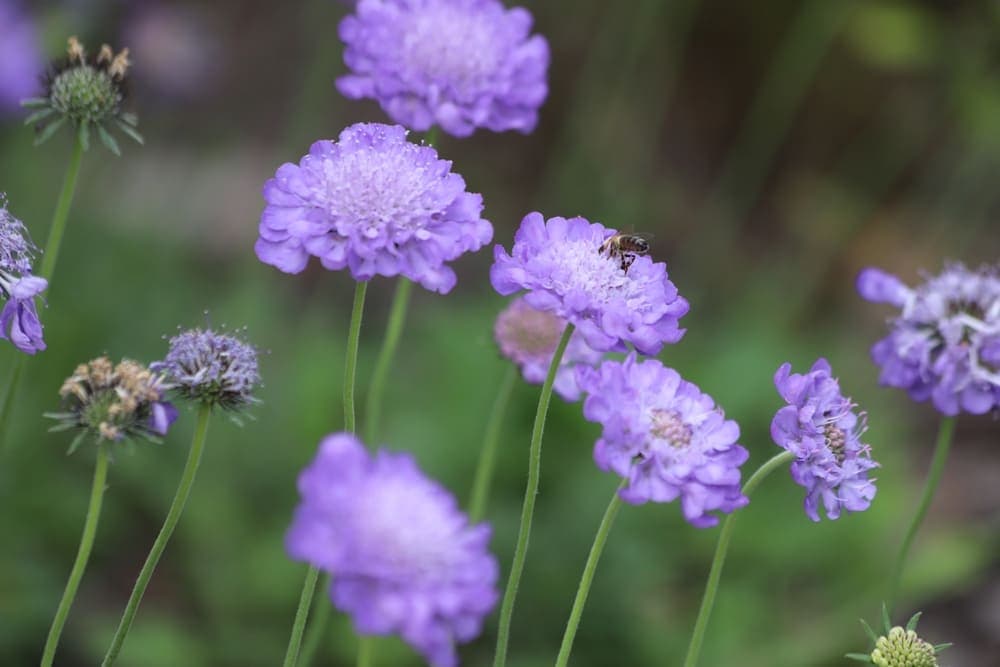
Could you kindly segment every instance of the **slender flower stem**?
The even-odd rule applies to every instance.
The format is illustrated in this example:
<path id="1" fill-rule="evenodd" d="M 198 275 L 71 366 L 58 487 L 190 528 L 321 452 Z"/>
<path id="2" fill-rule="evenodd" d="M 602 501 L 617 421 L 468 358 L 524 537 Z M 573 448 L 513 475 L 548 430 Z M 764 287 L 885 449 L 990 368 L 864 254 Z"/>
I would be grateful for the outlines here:
<path id="1" fill-rule="evenodd" d="M 365 415 L 366 424 L 364 441 L 371 446 L 375 446 L 381 419 L 381 405 L 387 376 L 395 354 L 406 317 L 408 303 L 413 283 L 404 277 L 399 277 L 390 312 L 385 337 L 374 368 L 367 397 Z"/>
<path id="2" fill-rule="evenodd" d="M 572 646 L 587 598 L 597 565 L 614 521 L 622 503 L 619 496 L 619 492 L 628 481 L 624 479 L 615 491 L 602 519 L 589 554 L 573 605 L 556 662 L 556 667 L 565 667 L 568 663 Z"/>
<path id="3" fill-rule="evenodd" d="M 344 417 L 344 430 L 353 433 L 356 429 L 355 402 L 355 380 L 360 336 L 367 282 L 361 280 L 356 286 L 349 329 L 345 362 L 345 369 L 343 393 Z M 297 663 L 304 632 L 319 574 L 319 569 L 311 565 L 307 571 L 295 616 L 291 635 L 282 667 L 294 667 Z M 321 628 L 315 632 L 323 632 Z"/>
<path id="4" fill-rule="evenodd" d="M 430 145 L 428 146 L 436 147 L 438 141 L 439 133 L 439 129 L 437 125 L 434 125 L 426 132 L 423 139 L 425 144 Z"/>
<path id="5" fill-rule="evenodd" d="M 496 650 L 494 658 L 494 667 L 503 667 L 506 663 L 507 650 L 513 608 L 526 556 L 535 501 L 538 489 L 540 471 L 542 439 L 546 417 L 556 373 L 574 328 L 572 324 L 568 323 L 562 335 L 552 360 L 544 383 L 541 390 L 530 444 L 528 477 L 522 510 L 519 531 L 510 573 L 501 606 Z"/>
<path id="6" fill-rule="evenodd" d="M 106 481 L 108 462 L 108 453 L 104 442 L 99 442 L 97 448 L 97 456 L 89 504 L 85 520 L 84 527 L 77 555 L 51 627 L 48 634 L 41 661 L 41 667 L 51 667 L 61 634 L 87 564 L 96 534 Z"/>
<path id="7" fill-rule="evenodd" d="M 358 649 L 357 660 L 357 667 L 373 667 L 374 663 L 374 654 L 375 644 L 373 636 L 361 636 Z"/>
<path id="8" fill-rule="evenodd" d="M 299 658 L 299 666 L 304 667 L 310 666 L 318 650 L 324 634 L 328 628 L 332 606 L 330 600 L 322 594 L 317 603 L 312 622 L 308 625 Z M 331 577 L 329 573 L 323 573 L 318 585 L 319 591 L 329 591 L 331 582 Z"/>
<path id="9" fill-rule="evenodd" d="M 889 611 L 891 612 L 897 596 L 904 565 L 913 541 L 927 512 L 941 478 L 951 445 L 956 422 L 956 417 L 944 417 L 941 421 L 931 463 L 917 510 L 910 523 L 894 563 L 890 579 L 890 589 L 887 605 Z"/>
<path id="10" fill-rule="evenodd" d="M 723 523 L 701 604 L 683 667 L 695 667 L 697 662 L 718 587 L 729 544 L 739 512 L 728 514 Z M 770 473 L 794 459 L 794 453 L 784 450 L 766 462 L 748 479 L 742 490 L 743 495 L 749 498 L 753 491 Z"/>
<path id="11" fill-rule="evenodd" d="M 476 523 L 483 518 L 488 498 L 495 463 L 497 446 L 503 420 L 518 373 L 516 366 L 510 365 L 507 370 L 502 381 L 489 418 L 470 496 L 469 513 L 469 523 Z"/>
<path id="12" fill-rule="evenodd" d="M 82 143 L 76 138 L 62 188 L 58 198 L 41 264 L 40 276 L 51 282 L 62 239 L 77 185 L 84 149 Z M 6 429 L 26 359 L 25 355 L 18 355 L 13 363 L 7 388 L 0 411 L 0 439 L 3 443 L 3 449 L 6 449 Z"/>
<path id="13" fill-rule="evenodd" d="M 136 581 L 119 624 L 101 667 L 109 667 L 114 664 L 130 629 L 147 586 L 184 509 L 200 464 L 206 439 L 211 411 L 211 406 L 204 402 L 200 407 L 189 453 L 175 496 L 159 533 L 156 538 Z"/>

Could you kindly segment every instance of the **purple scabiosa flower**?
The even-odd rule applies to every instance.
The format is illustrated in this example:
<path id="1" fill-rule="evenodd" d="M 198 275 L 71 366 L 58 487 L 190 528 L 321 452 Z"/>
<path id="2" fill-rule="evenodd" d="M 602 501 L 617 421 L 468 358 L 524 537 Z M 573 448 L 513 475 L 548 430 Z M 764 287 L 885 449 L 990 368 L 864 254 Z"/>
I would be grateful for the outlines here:
<path id="1" fill-rule="evenodd" d="M 372 456 L 355 436 L 346 432 L 326 436 L 313 463 L 300 474 L 298 484 L 301 499 L 285 541 L 289 555 L 333 574 L 330 595 L 335 606 L 351 615 L 360 634 L 398 634 L 436 667 L 452 667 L 458 663 L 454 644 L 472 641 L 480 632 L 483 619 L 497 602 L 498 561 L 486 550 L 491 531 L 486 523 L 471 527 L 450 493 L 422 473 L 411 456 L 381 451 Z"/>
<path id="2" fill-rule="evenodd" d="M 601 246 L 614 232 L 597 223 L 592 223 L 581 217 L 566 219 L 557 216 L 546 221 L 541 213 L 533 212 L 524 218 L 516 234 L 510 256 L 499 244 L 495 247 L 491 278 L 492 286 L 504 296 L 526 289 L 525 302 L 536 309 L 550 312 L 574 324 L 593 349 L 625 351 L 624 343 L 631 343 L 642 354 L 657 354 L 665 343 L 675 343 L 684 335 L 678 321 L 690 308 L 668 277 L 665 262 L 654 262 L 647 256 L 637 257 L 626 270 L 619 258 L 600 252 Z"/>
<path id="3" fill-rule="evenodd" d="M 351 73 L 336 80 L 339 91 L 350 99 L 374 98 L 394 121 L 416 131 L 426 131 L 436 124 L 453 136 L 466 137 L 480 127 L 495 131 L 515 130 L 530 133 L 537 123 L 539 109 L 547 95 L 548 44 L 541 35 L 530 36 L 532 15 L 523 8 L 507 9 L 497 0 L 359 0 L 353 14 L 343 18 L 338 31 L 346 45 L 344 59 Z"/>
<path id="4" fill-rule="evenodd" d="M 862 297 L 875 303 L 886 303 L 900 308 L 900 313 L 890 320 L 890 334 L 874 345 L 871 351 L 873 360 L 881 367 L 880 384 L 906 389 L 914 401 L 931 400 L 938 411 L 950 416 L 965 412 L 979 415 L 1000 407 L 1000 278 L 995 267 L 983 267 L 973 272 L 960 264 L 950 264 L 937 276 L 927 276 L 921 285 L 911 289 L 896 277 L 876 268 L 865 269 L 858 275 L 857 288 Z"/>
<path id="5" fill-rule="evenodd" d="M 604 430 L 594 449 L 594 460 L 602 470 L 610 470 L 627 479 L 629 484 L 619 492 L 622 500 L 634 504 L 680 500 L 684 518 L 695 527 L 706 527 L 719 523 L 714 511 L 729 513 L 747 504 L 748 500 L 740 491 L 740 467 L 748 458 L 748 451 L 738 444 L 739 428 L 735 421 L 725 419 L 723 412 L 708 395 L 657 360 L 638 361 L 633 352 L 623 362 L 606 361 L 597 368 L 577 366 L 578 383 L 586 395 L 582 412 L 588 420 L 601 423 Z"/>
<path id="6" fill-rule="evenodd" d="M 838 380 L 832 377 L 830 364 L 823 358 L 817 360 L 807 374 L 791 374 L 791 364 L 785 362 L 776 372 L 774 380 L 778 392 L 788 404 L 777 411 L 771 423 L 771 435 L 776 444 L 794 454 L 796 458 L 789 468 L 795 482 L 807 490 L 804 506 L 806 514 L 814 521 L 819 521 L 818 505 L 821 499 L 828 519 L 838 519 L 842 511 L 859 512 L 868 509 L 877 489 L 867 473 L 880 465 L 871 459 L 869 446 L 859 440 L 867 427 L 864 412 L 859 416 L 851 399 L 842 395 Z"/>
<path id="7" fill-rule="evenodd" d="M 495 339 L 503 355 L 518 365 L 525 380 L 535 384 L 543 383 L 567 321 L 552 313 L 538 310 L 527 304 L 524 297 L 513 300 L 498 316 L 494 328 Z M 604 354 L 590 347 L 578 332 L 571 337 L 557 371 L 553 387 L 555 391 L 567 401 L 577 401 L 581 395 L 576 379 L 575 368 L 579 363 L 594 366 L 603 359 Z"/>
<path id="8" fill-rule="evenodd" d="M 149 369 L 163 374 L 167 382 L 175 392 L 186 399 L 234 410 L 256 401 L 251 392 L 261 383 L 258 368 L 257 350 L 238 336 L 198 328 L 183 331 L 170 339 L 168 352 L 164 360 L 152 363 Z"/>
<path id="9" fill-rule="evenodd" d="M 46 348 L 43 338 L 43 329 L 36 311 L 35 300 L 47 287 L 47 280 L 31 274 L 31 264 L 36 250 L 23 224 L 8 211 L 6 197 L 0 192 L 0 294 L 5 300 L 0 316 L 0 338 L 10 340 L 19 350 L 32 355 Z"/>
<path id="10" fill-rule="evenodd" d="M 177 410 L 163 398 L 167 387 L 162 377 L 137 362 L 125 359 L 114 366 L 107 357 L 103 356 L 77 367 L 72 375 L 64 381 L 59 393 L 64 403 L 64 412 L 46 414 L 59 422 L 52 430 L 80 429 L 80 436 L 89 435 L 98 440 L 119 441 L 129 438 L 142 438 L 156 442 L 166 433 L 177 416 Z"/>
<path id="11" fill-rule="evenodd" d="M 463 177 L 450 171 L 451 162 L 439 159 L 434 148 L 408 142 L 405 129 L 399 126 L 358 123 L 342 131 L 337 142 L 326 140 L 316 142 L 298 164 L 285 163 L 265 185 L 263 192 L 267 204 L 261 216 L 255 251 L 260 260 L 290 274 L 303 271 L 310 256 L 318 257 L 325 268 L 333 270 L 348 268 L 357 281 L 366 281 L 377 275 L 406 277 L 435 292 L 448 293 L 456 283 L 455 273 L 446 263 L 467 252 L 476 251 L 492 239 L 492 224 L 481 218 L 482 196 L 466 192 Z"/>
<path id="12" fill-rule="evenodd" d="M 6 114 L 19 109 L 19 102 L 37 92 L 40 87 L 39 82 L 44 69 L 44 65 L 34 24 L 15 0 L 0 0 L 0 114 Z"/>

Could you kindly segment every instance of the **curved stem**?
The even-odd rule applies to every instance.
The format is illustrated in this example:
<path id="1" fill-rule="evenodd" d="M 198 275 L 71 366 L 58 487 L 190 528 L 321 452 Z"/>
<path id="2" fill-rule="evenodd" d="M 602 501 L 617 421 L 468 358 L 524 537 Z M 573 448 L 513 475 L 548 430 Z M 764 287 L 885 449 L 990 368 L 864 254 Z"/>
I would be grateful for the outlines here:
<path id="1" fill-rule="evenodd" d="M 114 664 L 130 629 L 147 586 L 184 509 L 200 464 L 207 435 L 211 406 L 207 403 L 200 406 L 191 446 L 185 466 L 172 503 L 159 533 L 138 576 L 109 649 L 102 663 L 102 667 L 109 667 Z"/>
<path id="2" fill-rule="evenodd" d="M 728 515 L 723 523 L 701 604 L 683 667 L 694 667 L 697 662 L 718 587 L 729 544 L 738 515 L 738 511 Z M 743 495 L 749 498 L 754 489 L 773 471 L 794 459 L 794 454 L 788 451 L 783 451 L 764 463 L 748 480 L 742 490 Z"/>
<path id="3" fill-rule="evenodd" d="M 506 410 L 518 373 L 516 366 L 510 364 L 503 378 L 488 421 L 470 496 L 469 513 L 469 519 L 470 525 L 476 523 L 482 519 L 484 515 L 495 465 L 496 453 L 501 428 Z"/>
<path id="4" fill-rule="evenodd" d="M 926 514 L 940 481 L 950 448 L 956 423 L 956 417 L 944 417 L 941 421 L 936 441 L 934 453 L 917 510 L 910 523 L 894 563 L 890 578 L 890 589 L 887 606 L 890 613 L 897 597 L 902 573 L 909 550 Z"/>
<path id="5" fill-rule="evenodd" d="M 58 198 L 42 260 L 40 276 L 51 282 L 68 218 L 71 205 L 74 197 L 84 150 L 83 145 L 78 138 L 74 144 L 73 150 L 64 180 L 63 186 Z"/>
<path id="6" fill-rule="evenodd" d="M 367 286 L 367 282 L 359 281 L 356 286 L 348 335 L 345 363 L 345 369 L 343 393 L 344 419 L 344 430 L 353 433 L 356 429 L 355 402 L 355 382 L 360 335 Z M 297 662 L 304 632 L 319 575 L 319 569 L 311 565 L 307 571 L 296 612 L 292 630 L 282 667 L 294 667 Z M 314 631 L 322 634 L 322 627 Z"/>
<path id="7" fill-rule="evenodd" d="M 627 479 L 621 482 L 615 491 L 601 521 L 586 563 L 563 638 L 556 662 L 556 667 L 566 667 L 569 659 L 572 646 L 587 598 L 597 565 L 616 516 L 621 507 L 619 492 L 627 483 Z"/>
<path id="8" fill-rule="evenodd" d="M 529 457 L 528 477 L 522 509 L 519 531 L 510 573 L 501 606 L 496 650 L 494 658 L 494 667 L 501 667 L 505 666 L 510 627 L 514 604 L 526 556 L 536 495 L 537 495 L 540 471 L 542 436 L 556 373 L 574 328 L 572 324 L 567 324 L 554 354 L 544 383 L 541 390 L 533 428 Z"/>
<path id="9" fill-rule="evenodd" d="M 406 317 L 408 303 L 413 283 L 404 277 L 399 277 L 390 312 L 385 336 L 373 372 L 367 397 L 365 415 L 366 424 L 365 433 L 365 441 L 370 446 L 375 446 L 381 419 L 381 406 L 386 379 L 395 354 Z"/>
<path id="10" fill-rule="evenodd" d="M 308 667 L 312 662 L 318 650 L 324 634 L 328 628 L 330 615 L 332 607 L 330 600 L 321 595 L 314 613 L 312 623 L 310 623 L 306 632 L 299 658 L 299 664 L 303 667 Z M 329 573 L 324 573 L 318 585 L 319 591 L 328 591 L 331 583 L 331 577 Z"/>
<path id="11" fill-rule="evenodd" d="M 357 658 L 357 667 L 373 667 L 374 663 L 374 654 L 375 644 L 373 636 L 360 636 Z"/>
<path id="12" fill-rule="evenodd" d="M 87 564 L 95 538 L 106 482 L 108 462 L 108 454 L 105 443 L 101 442 L 97 447 L 97 457 L 88 508 L 78 552 L 53 622 L 48 634 L 41 661 L 41 667 L 51 667 L 61 634 Z"/>

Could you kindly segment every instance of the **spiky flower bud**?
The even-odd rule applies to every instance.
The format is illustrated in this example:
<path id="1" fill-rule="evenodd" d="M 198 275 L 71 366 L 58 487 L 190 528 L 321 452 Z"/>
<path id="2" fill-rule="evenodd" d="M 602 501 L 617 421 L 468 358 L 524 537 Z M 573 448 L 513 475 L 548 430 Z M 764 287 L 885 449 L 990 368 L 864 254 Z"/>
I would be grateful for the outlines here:
<path id="1" fill-rule="evenodd" d="M 59 422 L 52 430 L 80 429 L 80 435 L 74 443 L 74 447 L 88 434 L 98 440 L 118 441 L 135 437 L 155 441 L 166 432 L 177 416 L 177 410 L 162 398 L 167 387 L 162 377 L 140 363 L 126 359 L 113 366 L 108 357 L 102 356 L 84 364 L 80 364 L 64 382 L 59 392 L 64 404 L 64 412 L 46 414 Z"/>
<path id="2" fill-rule="evenodd" d="M 181 332 L 170 339 L 170 348 L 164 360 L 150 364 L 153 370 L 164 373 L 174 390 L 183 398 L 205 404 L 234 410 L 256 401 L 251 392 L 261 383 L 258 368 L 257 351 L 253 346 L 233 335 L 218 333 L 209 329 L 189 329 Z"/>
<path id="3" fill-rule="evenodd" d="M 104 145 L 116 155 L 121 154 L 117 142 L 107 129 L 115 125 L 141 145 L 143 139 L 136 129 L 137 120 L 134 115 L 123 111 L 122 106 L 126 96 L 126 77 L 130 64 L 127 47 L 116 55 L 108 45 L 102 45 L 97 54 L 89 57 L 82 43 L 75 37 L 69 37 L 66 59 L 51 67 L 46 79 L 45 96 L 22 101 L 22 106 L 38 109 L 26 119 L 25 124 L 36 124 L 37 133 L 36 145 L 46 141 L 67 121 L 77 130 L 79 140 L 86 150 L 89 146 L 90 132 L 94 129 Z"/>
<path id="4" fill-rule="evenodd" d="M 870 626 L 862 620 L 862 624 L 876 648 L 869 654 L 848 654 L 846 657 L 880 667 L 938 667 L 937 655 L 951 644 L 932 645 L 918 636 L 916 629 L 921 613 L 914 614 L 904 627 L 898 626 L 890 627 L 888 610 L 883 606 L 882 620 L 884 630 L 882 635 L 877 636 Z"/>

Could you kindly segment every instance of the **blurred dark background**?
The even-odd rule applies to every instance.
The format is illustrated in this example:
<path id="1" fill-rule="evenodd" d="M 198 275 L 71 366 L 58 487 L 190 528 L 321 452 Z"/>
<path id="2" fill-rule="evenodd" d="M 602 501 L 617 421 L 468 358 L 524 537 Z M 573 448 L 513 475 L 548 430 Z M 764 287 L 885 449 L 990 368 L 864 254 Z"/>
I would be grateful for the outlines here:
<path id="1" fill-rule="evenodd" d="M 883 332 L 887 310 L 864 303 L 854 292 L 853 279 L 863 265 L 880 265 L 912 283 L 950 258 L 972 265 L 996 261 L 1000 250 L 1000 3 L 992 1 L 704 0 L 552 1 L 525 3 L 552 46 L 551 93 L 533 135 L 478 133 L 466 141 L 443 137 L 438 149 L 484 198 L 497 242 L 508 246 L 523 214 L 582 215 L 614 227 L 654 234 L 653 251 L 692 305 L 686 338 L 660 356 L 717 400 L 741 425 L 753 468 L 775 452 L 767 427 L 779 403 L 770 376 L 785 359 L 802 371 L 818 356 L 829 357 L 845 388 L 869 414 L 868 438 L 880 463 L 879 494 L 869 512 L 813 525 L 801 510 L 802 493 L 783 472 L 765 482 L 739 523 L 703 654 L 703 666 L 842 666 L 844 652 L 870 650 L 857 618 L 876 620 L 892 558 L 920 491 L 938 421 L 933 409 L 879 386 L 867 349 Z M 49 434 L 41 413 L 58 407 L 57 388 L 77 363 L 102 354 L 151 361 L 166 353 L 164 337 L 180 325 L 245 325 L 264 356 L 262 401 L 244 429 L 216 417 L 189 506 L 151 584 L 119 662 L 122 667 L 275 665 L 283 654 L 305 569 L 284 556 L 282 538 L 296 500 L 294 480 L 322 435 L 340 428 L 343 355 L 353 282 L 317 267 L 291 277 L 258 262 L 253 253 L 263 183 L 278 167 L 354 121 L 386 121 L 377 105 L 343 100 L 331 85 L 343 68 L 336 24 L 350 8 L 333 0 L 220 2 L 41 2 L 19 5 L 30 15 L 40 55 L 58 57 L 71 33 L 90 45 L 129 46 L 134 63 L 131 104 L 147 145 L 124 145 L 120 160 L 96 145 L 89 151 L 44 318 L 49 349 L 28 362 L 0 472 L 0 665 L 36 663 L 79 540 L 95 455 L 87 447 L 66 458 L 67 435 Z M 506 367 L 492 343 L 492 320 L 504 302 L 488 285 L 490 251 L 458 261 L 459 285 L 447 298 L 417 290 L 389 388 L 381 440 L 391 448 L 412 450 L 425 470 L 465 499 L 494 393 Z M 1000 665 L 1000 423 L 988 416 L 962 418 L 940 492 L 912 553 L 896 623 L 923 608 L 922 635 L 934 642 L 956 642 L 941 658 L 950 667 Z M 669 505 L 624 508 L 606 548 L 574 648 L 574 665 L 676 665 L 682 660 L 718 531 L 692 529 Z M 590 451 L 599 428 L 583 420 L 579 405 L 555 401 L 550 413 L 536 521 L 513 627 L 510 667 L 552 664 L 593 533 L 616 481 L 593 466 Z M 61 642 L 57 665 L 97 665 L 176 487 L 195 419 L 186 411 L 164 445 L 123 448 L 115 456 L 96 546 Z M 0 188 L 42 245 L 72 145 L 67 131 L 38 149 L 18 110 L 0 117 Z M 488 515 L 495 528 L 493 544 L 506 574 L 516 530 L 537 386 L 518 386 L 503 431 L 503 450 Z M 370 288 L 358 375 L 362 397 L 382 333 L 393 283 L 379 278 Z M 353 665 L 356 641 L 339 613 L 317 665 Z M 463 650 L 463 665 L 490 665 L 496 616 L 481 639 Z M 380 666 L 420 664 L 401 642 L 379 642 Z M 5 343 L 0 351 L 0 379 L 18 352 Z"/>

